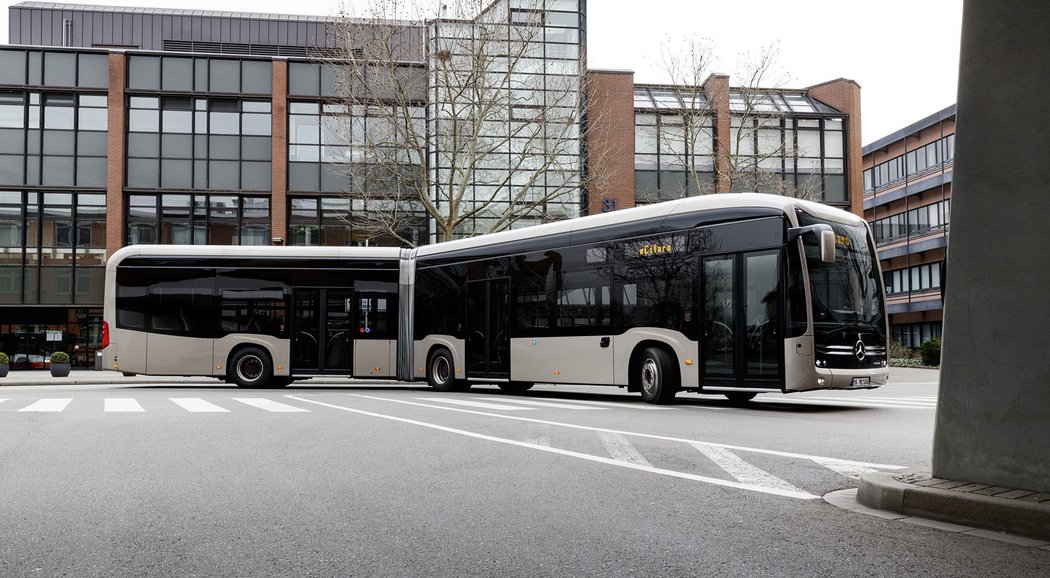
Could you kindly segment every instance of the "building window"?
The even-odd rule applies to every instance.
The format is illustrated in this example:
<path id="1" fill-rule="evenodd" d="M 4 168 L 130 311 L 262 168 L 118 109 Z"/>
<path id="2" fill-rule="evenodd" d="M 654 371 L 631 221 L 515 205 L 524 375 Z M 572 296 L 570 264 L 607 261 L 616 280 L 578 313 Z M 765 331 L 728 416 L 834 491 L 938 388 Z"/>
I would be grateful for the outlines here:
<path id="1" fill-rule="evenodd" d="M 131 188 L 154 189 L 232 190 L 269 191 L 271 187 L 271 105 L 269 101 L 230 98 L 175 96 L 129 96 L 127 186 Z"/>
<path id="2" fill-rule="evenodd" d="M 885 272 L 883 273 L 887 296 L 912 292 L 916 293 L 937 290 L 941 287 L 942 264 L 938 262 Z"/>
<path id="3" fill-rule="evenodd" d="M 902 213 L 874 221 L 872 225 L 874 237 L 877 244 L 881 244 L 893 242 L 909 236 L 919 236 L 943 230 L 950 224 L 950 199 L 934 203 Z"/>
<path id="4" fill-rule="evenodd" d="M 666 111 L 635 110 L 635 191 L 637 204 L 644 204 L 710 192 L 714 192 L 714 132 L 713 117 L 700 110 L 694 113 L 681 113 L 684 102 L 674 91 L 642 88 L 636 90 L 636 105 L 653 102 L 658 109 L 671 109 Z"/>
<path id="5" fill-rule="evenodd" d="M 954 147 L 955 135 L 953 134 L 883 162 L 863 172 L 865 193 L 872 193 L 877 189 L 893 185 L 906 178 L 919 177 L 942 168 L 947 163 L 954 162 Z"/>
<path id="6" fill-rule="evenodd" d="M 266 245 L 270 243 L 270 197 L 220 194 L 205 195 L 184 193 L 146 194 L 130 193 L 127 204 L 127 244 L 157 243 L 162 244 Z"/>

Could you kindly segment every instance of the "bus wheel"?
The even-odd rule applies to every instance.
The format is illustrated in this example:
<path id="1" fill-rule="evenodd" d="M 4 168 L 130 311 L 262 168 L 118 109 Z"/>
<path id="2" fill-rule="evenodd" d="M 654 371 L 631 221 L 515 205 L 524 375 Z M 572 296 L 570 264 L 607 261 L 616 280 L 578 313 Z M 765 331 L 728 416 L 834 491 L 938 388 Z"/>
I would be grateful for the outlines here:
<path id="1" fill-rule="evenodd" d="M 268 354 L 262 349 L 255 347 L 246 347 L 236 352 L 231 359 L 228 368 L 228 379 L 240 387 L 257 388 L 270 386 L 273 378 L 272 371 L 272 364 Z"/>
<path id="2" fill-rule="evenodd" d="M 516 381 L 500 383 L 497 385 L 504 393 L 521 393 L 531 389 L 535 383 Z"/>
<path id="3" fill-rule="evenodd" d="M 663 349 L 652 347 L 644 350 L 636 370 L 643 400 L 648 403 L 657 404 L 666 404 L 672 401 L 677 391 L 679 378 L 677 369 L 671 356 Z"/>
<path id="4" fill-rule="evenodd" d="M 451 353 L 446 349 L 442 348 L 434 351 L 429 357 L 427 367 L 427 380 L 429 385 L 435 390 L 444 392 L 462 389 L 458 383 L 454 376 L 454 362 Z"/>
<path id="5" fill-rule="evenodd" d="M 757 393 L 747 392 L 730 392 L 724 394 L 727 399 L 731 402 L 736 404 L 745 403 L 751 400 L 756 397 Z"/>

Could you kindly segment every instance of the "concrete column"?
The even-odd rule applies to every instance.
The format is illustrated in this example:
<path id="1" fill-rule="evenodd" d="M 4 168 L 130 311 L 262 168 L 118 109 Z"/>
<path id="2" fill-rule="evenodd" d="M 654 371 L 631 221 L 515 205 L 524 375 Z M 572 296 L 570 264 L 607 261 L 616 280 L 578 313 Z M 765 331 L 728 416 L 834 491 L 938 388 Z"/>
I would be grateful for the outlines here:
<path id="1" fill-rule="evenodd" d="M 619 209 L 635 207 L 634 166 L 634 73 L 629 71 L 589 71 L 587 78 L 587 117 L 588 126 L 586 130 L 588 169 L 587 183 L 589 202 L 587 214 L 597 214 L 603 212 L 608 201 L 610 208 Z"/>
<path id="2" fill-rule="evenodd" d="M 288 135 L 288 61 L 275 59 L 272 63 L 272 91 L 271 128 L 272 149 L 271 166 L 271 237 L 282 239 L 282 243 L 287 244 L 287 209 Z"/>
<path id="3" fill-rule="evenodd" d="M 938 405 L 933 456 L 933 475 L 942 478 L 1037 491 L 1050 491 L 1050 267 L 1050 228 L 1045 221 L 1050 213 L 1050 97 L 1050 37 L 1045 30 L 1050 18 L 1050 4 L 1042 0 L 966 0 L 964 4 L 950 247 L 948 259 L 940 398 Z"/>
<path id="4" fill-rule="evenodd" d="M 111 53 L 109 59 L 108 125 L 106 194 L 106 254 L 107 258 L 124 245 L 125 233 L 125 215 L 123 190 L 125 167 L 125 112 L 126 56 L 122 53 Z"/>

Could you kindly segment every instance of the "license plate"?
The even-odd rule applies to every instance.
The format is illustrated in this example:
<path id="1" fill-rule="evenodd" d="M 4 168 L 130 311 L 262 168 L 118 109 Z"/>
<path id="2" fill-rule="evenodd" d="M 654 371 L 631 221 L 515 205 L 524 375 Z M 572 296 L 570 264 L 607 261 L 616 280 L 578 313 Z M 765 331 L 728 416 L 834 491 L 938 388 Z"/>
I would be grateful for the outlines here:
<path id="1" fill-rule="evenodd" d="M 870 385 L 870 377 L 854 377 L 851 383 L 851 387 L 866 387 Z"/>

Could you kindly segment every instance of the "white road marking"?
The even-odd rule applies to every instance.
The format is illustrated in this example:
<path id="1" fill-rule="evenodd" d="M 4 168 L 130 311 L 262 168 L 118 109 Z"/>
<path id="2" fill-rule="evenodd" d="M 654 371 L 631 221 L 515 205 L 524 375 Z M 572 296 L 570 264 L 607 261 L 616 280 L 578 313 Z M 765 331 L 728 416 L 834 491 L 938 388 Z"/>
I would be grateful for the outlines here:
<path id="1" fill-rule="evenodd" d="M 859 465 L 845 461 L 829 458 L 815 457 L 811 459 L 816 463 L 851 479 L 859 480 L 862 475 L 877 471 L 876 469 Z"/>
<path id="2" fill-rule="evenodd" d="M 770 403 L 838 407 L 854 407 L 885 408 L 927 410 L 935 409 L 935 406 L 920 406 L 905 404 L 896 404 L 873 402 L 864 402 L 859 400 L 847 399 L 836 401 L 828 401 L 804 398 L 788 399 L 769 399 L 761 401 L 751 402 L 757 404 Z"/>
<path id="3" fill-rule="evenodd" d="M 530 444 L 545 447 L 550 447 L 550 427 L 542 424 L 526 424 L 526 435 L 524 441 Z"/>
<path id="4" fill-rule="evenodd" d="M 500 402 L 505 403 L 517 404 L 540 407 L 567 409 L 576 410 L 596 410 L 600 411 L 605 409 L 605 408 L 556 403 L 542 401 L 538 401 L 518 399 L 502 399 L 501 397 Z M 485 399 L 482 397 L 478 397 L 475 399 Z"/>
<path id="5" fill-rule="evenodd" d="M 169 398 L 170 400 L 189 412 L 210 412 L 215 413 L 228 412 L 230 411 L 200 398 Z"/>
<path id="6" fill-rule="evenodd" d="M 563 399 L 559 398 L 557 402 L 561 403 L 589 405 L 607 407 L 653 411 L 662 411 L 675 410 L 675 408 L 667 407 L 662 407 L 650 405 L 641 405 L 632 401 L 618 402 L 606 402 L 585 400 L 569 399 Z"/>
<path id="7" fill-rule="evenodd" d="M 285 404 L 266 398 L 232 398 L 236 401 L 255 407 L 271 412 L 309 412 L 310 410 Z"/>
<path id="8" fill-rule="evenodd" d="M 617 460 L 649 467 L 653 466 L 623 435 L 606 432 L 597 432 L 610 457 Z"/>
<path id="9" fill-rule="evenodd" d="M 800 499 L 819 499 L 819 497 L 805 492 L 793 492 L 712 478 L 616 460 L 563 449 L 548 447 L 449 427 L 417 420 L 382 414 L 312 400 L 293 395 L 285 396 L 306 403 L 310 403 L 330 408 L 432 429 L 473 438 L 531 449 L 624 468 L 721 486 Z M 355 396 L 367 398 L 370 396 Z"/>
<path id="10" fill-rule="evenodd" d="M 434 397 L 432 398 L 423 397 L 414 399 L 425 401 L 451 404 L 488 409 L 512 411 L 528 411 L 533 409 L 531 408 L 496 404 L 479 402 L 475 402 L 463 400 L 458 400 Z"/>
<path id="11" fill-rule="evenodd" d="M 843 402 L 882 403 L 908 405 L 928 407 L 936 405 L 936 400 L 911 399 L 905 398 L 855 397 L 857 398 L 834 397 L 829 396 L 825 397 L 811 397 L 810 396 L 797 398 L 799 400 L 814 400 Z"/>
<path id="12" fill-rule="evenodd" d="M 0 403 L 2 403 L 8 400 L 5 397 L 4 399 L 0 399 Z"/>
<path id="13" fill-rule="evenodd" d="M 787 491 L 801 492 L 802 490 L 785 481 L 746 462 L 734 454 L 723 448 L 700 443 L 692 443 L 691 445 L 707 457 L 718 466 L 740 482 Z"/>
<path id="14" fill-rule="evenodd" d="M 17 411 L 21 412 L 62 412 L 72 400 L 72 398 L 53 398 L 51 399 L 42 399 Z"/>
<path id="15" fill-rule="evenodd" d="M 106 398 L 104 401 L 104 412 L 144 412 L 144 410 L 140 404 L 133 398 Z"/>
<path id="16" fill-rule="evenodd" d="M 479 415 L 503 419 L 528 422 L 588 431 L 603 431 L 625 435 L 675 442 L 688 443 L 701 443 L 711 446 L 732 450 L 810 460 L 824 456 L 816 456 L 791 452 L 741 446 L 651 434 L 580 425 L 518 416 L 512 416 L 479 411 L 425 404 L 409 401 L 359 394 L 349 394 L 355 397 L 383 401 L 394 403 Z M 907 468 L 905 466 L 864 462 L 848 460 L 838 460 L 845 463 L 880 469 L 898 470 Z M 285 396 L 295 399 L 301 399 L 292 395 Z"/>

